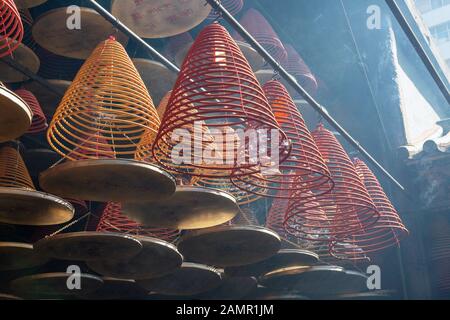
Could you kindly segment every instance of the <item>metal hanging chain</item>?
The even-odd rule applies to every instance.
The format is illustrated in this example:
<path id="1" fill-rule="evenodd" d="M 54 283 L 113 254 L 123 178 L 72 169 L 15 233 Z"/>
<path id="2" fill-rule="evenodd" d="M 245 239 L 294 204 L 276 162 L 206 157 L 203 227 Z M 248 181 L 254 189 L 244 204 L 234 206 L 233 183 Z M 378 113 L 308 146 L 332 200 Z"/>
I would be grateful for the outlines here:
<path id="1" fill-rule="evenodd" d="M 44 237 L 45 238 L 53 237 L 54 236 L 64 231 L 70 227 L 76 224 L 85 219 L 91 215 L 94 215 L 90 212 L 87 213 L 81 217 L 65 225 L 59 229 L 52 233 Z"/>

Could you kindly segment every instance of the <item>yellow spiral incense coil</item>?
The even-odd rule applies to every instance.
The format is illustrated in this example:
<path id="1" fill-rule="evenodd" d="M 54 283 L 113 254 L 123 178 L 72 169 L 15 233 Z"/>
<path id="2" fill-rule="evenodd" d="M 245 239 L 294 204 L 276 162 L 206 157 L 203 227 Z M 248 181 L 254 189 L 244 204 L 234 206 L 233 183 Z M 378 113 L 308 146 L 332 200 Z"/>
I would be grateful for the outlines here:
<path id="1" fill-rule="evenodd" d="M 76 77 L 64 96 L 51 122 L 47 135 L 48 141 L 54 150 L 69 160 L 95 159 L 102 158 L 133 158 L 138 144 L 146 132 L 152 136 L 157 132 L 160 122 L 156 109 L 144 83 L 134 65 L 121 44 L 112 37 L 99 44 L 83 65 Z"/>
<path id="2" fill-rule="evenodd" d="M 27 169 L 24 162 L 22 158 L 17 150 L 9 146 L 5 146 L 0 149 L 0 187 L 13 188 L 23 188 L 32 190 L 36 190 Z"/>

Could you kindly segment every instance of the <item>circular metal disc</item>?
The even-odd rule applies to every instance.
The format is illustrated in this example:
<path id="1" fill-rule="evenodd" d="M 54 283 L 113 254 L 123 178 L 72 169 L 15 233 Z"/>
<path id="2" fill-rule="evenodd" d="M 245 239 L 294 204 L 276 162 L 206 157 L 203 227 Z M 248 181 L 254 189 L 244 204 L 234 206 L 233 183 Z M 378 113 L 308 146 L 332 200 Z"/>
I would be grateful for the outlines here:
<path id="1" fill-rule="evenodd" d="M 249 63 L 253 71 L 255 72 L 261 69 L 264 65 L 265 61 L 259 53 L 248 44 L 244 42 L 240 41 L 236 41 L 236 42 L 240 48 L 243 54 Z"/>
<path id="2" fill-rule="evenodd" d="M 315 264 L 319 261 L 319 256 L 313 252 L 307 250 L 295 249 L 281 249 L 278 253 L 270 258 L 254 264 L 249 265 L 225 268 L 225 273 L 232 276 L 260 276 L 270 272 L 284 268 L 302 266 L 311 266 Z"/>
<path id="3" fill-rule="evenodd" d="M 32 81 L 24 84 L 23 88 L 33 93 L 36 97 L 45 115 L 50 119 L 51 119 L 53 115 L 63 96 L 64 95 L 59 95 L 48 89 L 36 81 Z M 47 80 L 54 88 L 62 93 L 66 92 L 69 87 L 71 83 L 70 81 L 62 80 L 51 79 Z"/>
<path id="4" fill-rule="evenodd" d="M 190 296 L 199 294 L 213 289 L 217 287 L 221 284 L 221 276 L 220 272 L 213 268 L 203 265 L 188 263 L 184 263 L 181 267 L 173 273 L 159 278 L 138 281 L 139 285 L 148 290 L 159 294 L 175 296 Z"/>
<path id="5" fill-rule="evenodd" d="M 154 0 L 146 1 L 124 0 L 113 0 L 111 11 L 113 15 L 132 30 L 138 35 L 145 38 L 162 38 L 176 35 L 187 31 L 195 27 L 207 18 L 211 10 L 211 6 L 205 4 L 204 0 L 188 0 L 180 1 Z"/>
<path id="6" fill-rule="evenodd" d="M 187 260 L 220 267 L 225 267 L 245 265 L 255 263 L 267 259 L 276 254 L 279 250 L 281 245 L 281 241 L 278 235 L 274 232 L 263 227 L 255 226 L 221 226 L 213 228 L 192 231 L 183 235 L 178 245 L 179 250 Z"/>
<path id="7" fill-rule="evenodd" d="M 23 300 L 22 298 L 15 296 L 7 294 L 0 293 L 0 300 Z"/>
<path id="8" fill-rule="evenodd" d="M 204 293 L 197 297 L 198 299 L 205 300 L 236 300 L 244 298 L 252 292 L 257 288 L 257 282 L 256 278 L 252 277 L 223 277 L 222 282 L 219 287 L 210 291 Z"/>
<path id="9" fill-rule="evenodd" d="M 97 290 L 93 292 L 86 295 L 82 296 L 82 298 L 90 300 L 135 300 L 144 298 L 147 296 L 148 292 L 137 284 L 134 280 L 120 279 L 106 277 L 102 277 L 103 285 Z"/>
<path id="10" fill-rule="evenodd" d="M 35 74 L 38 72 L 40 65 L 40 61 L 37 55 L 32 50 L 22 43 L 20 43 L 18 48 L 13 52 L 11 59 L 20 65 L 26 68 Z M 30 78 L 19 71 L 10 66 L 6 63 L 0 60 L 0 81 L 8 83 L 13 83 L 25 81 Z"/>
<path id="11" fill-rule="evenodd" d="M 42 256 L 37 254 L 33 249 L 33 245 L 24 243 L 8 242 L 0 242 L 0 271 L 4 271 L 17 270 L 31 268 L 43 265 L 48 261 L 48 258 Z"/>
<path id="12" fill-rule="evenodd" d="M 40 5 L 48 1 L 49 0 L 14 0 L 15 3 L 17 7 L 21 9 L 25 9 L 35 7 Z"/>
<path id="13" fill-rule="evenodd" d="M 159 104 L 161 100 L 168 91 L 171 90 L 176 81 L 177 75 L 162 64 L 158 62 L 152 60 L 136 58 L 132 60 L 139 73 L 147 88 L 156 106 Z"/>
<path id="14" fill-rule="evenodd" d="M 193 229 L 206 228 L 222 224 L 229 221 L 235 217 L 239 210 L 237 203 L 234 197 L 227 193 L 219 190 L 200 187 L 184 186 L 178 186 L 175 193 L 169 198 L 159 201 L 144 203 L 125 203 L 122 208 L 123 213 L 135 221 L 143 225 L 183 230 L 184 229 Z"/>
<path id="15" fill-rule="evenodd" d="M 162 276 L 173 272 L 182 265 L 183 258 L 175 246 L 162 240 L 148 237 L 136 237 L 143 245 L 142 250 L 136 255 L 129 259 L 111 260 L 113 259 L 92 261 L 87 263 L 90 268 L 94 271 L 105 276 L 126 279 L 148 279 Z"/>
<path id="16" fill-rule="evenodd" d="M 142 248 L 140 241 L 130 236 L 122 234 L 95 232 L 76 232 L 72 233 L 60 234 L 54 236 L 48 237 L 41 240 L 34 244 L 35 250 L 40 254 L 50 257 L 65 260 L 86 261 L 108 259 L 121 259 L 130 258 L 138 254 Z"/>
<path id="17" fill-rule="evenodd" d="M 12 224 L 35 226 L 43 226 L 61 224 L 70 221 L 74 215 L 74 208 L 70 203 L 55 196 L 48 194 L 32 190 L 9 188 L 0 188 L 0 222 Z"/>
<path id="18" fill-rule="evenodd" d="M 30 149 L 25 151 L 23 158 L 31 176 L 36 177 L 38 176 L 40 172 L 45 171 L 62 158 L 55 152 L 51 150 L 47 149 Z"/>
<path id="19" fill-rule="evenodd" d="M 102 286 L 103 282 L 101 278 L 94 275 L 86 274 L 81 274 L 80 279 L 81 285 L 80 289 L 70 290 L 67 284 L 68 278 L 71 274 L 67 273 L 45 273 L 43 274 L 38 274 L 19 278 L 12 281 L 10 285 L 14 292 L 16 292 L 25 297 L 44 297 L 48 296 L 53 297 L 64 296 L 83 295 L 94 291 L 98 289 Z"/>
<path id="20" fill-rule="evenodd" d="M 19 97 L 5 87 L 0 86 L 0 115 L 1 113 L 0 122 L 0 142 L 5 142 L 19 137 L 25 133 L 30 127 L 32 119 L 32 112 L 26 103 Z"/>
<path id="21" fill-rule="evenodd" d="M 174 178 L 157 166 L 137 161 L 120 159 L 95 159 L 91 160 L 68 161 L 57 165 L 41 173 L 39 180 L 41 187 L 49 192 L 68 198 L 103 202 L 144 201 L 166 199 L 174 193 L 176 187 Z"/>
<path id="22" fill-rule="evenodd" d="M 115 35 L 116 39 L 123 44 L 127 43 L 128 39 L 123 33 L 117 33 L 112 25 L 93 9 L 82 7 L 80 10 L 80 24 L 79 29 L 76 25 L 76 20 L 72 21 L 71 16 L 74 16 L 74 12 L 68 14 L 66 7 L 51 10 L 38 17 L 32 27 L 32 33 L 33 37 L 38 44 L 49 51 L 55 54 L 66 57 L 78 59 L 87 59 L 100 42 L 105 41 L 110 35 Z M 67 26 L 71 23 L 75 25 L 69 27 Z"/>
<path id="23" fill-rule="evenodd" d="M 254 73 L 260 85 L 264 85 L 267 82 L 271 80 L 272 80 L 275 75 L 274 71 L 271 69 L 263 69 L 265 70 L 260 70 Z"/>
<path id="24" fill-rule="evenodd" d="M 269 273 L 262 277 L 260 283 L 264 286 L 276 289 L 281 289 L 288 290 L 290 289 L 298 291 L 308 296 L 338 294 L 361 291 L 360 283 L 362 277 L 355 281 L 358 283 L 355 286 L 354 274 L 348 274 L 343 268 L 335 266 L 316 266 L 312 267 L 298 267 L 282 269 Z"/>

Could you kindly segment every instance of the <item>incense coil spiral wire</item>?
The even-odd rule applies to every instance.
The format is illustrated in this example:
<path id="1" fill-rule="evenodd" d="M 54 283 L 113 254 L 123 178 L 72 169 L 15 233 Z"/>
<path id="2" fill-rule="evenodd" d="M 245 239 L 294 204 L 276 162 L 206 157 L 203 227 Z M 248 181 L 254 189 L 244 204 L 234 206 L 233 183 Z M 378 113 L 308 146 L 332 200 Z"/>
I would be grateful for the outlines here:
<path id="1" fill-rule="evenodd" d="M 17 150 L 9 146 L 5 146 L 0 149 L 0 187 L 4 188 L 22 188 L 31 190 L 35 190 L 35 188 L 22 157 L 19 154 Z"/>
<path id="2" fill-rule="evenodd" d="M 244 1 L 242 0 L 221 0 L 221 4 L 230 14 L 234 16 L 241 11 L 244 5 Z M 218 18 L 219 16 L 220 18 L 220 13 L 216 13 L 214 9 L 210 14 L 207 19 L 213 20 Z"/>
<path id="3" fill-rule="evenodd" d="M 26 133 L 33 134 L 37 134 L 43 132 L 47 129 L 48 125 L 46 117 L 39 103 L 34 95 L 30 91 L 23 89 L 19 89 L 14 92 L 18 95 L 25 101 L 32 111 L 33 115 L 32 122 L 30 128 Z"/>
<path id="4" fill-rule="evenodd" d="M 92 135 L 93 139 L 106 140 L 112 151 L 101 152 L 102 156 L 126 157 L 134 156 L 136 147 L 147 130 L 156 133 L 160 122 L 151 98 L 144 84 L 137 71 L 122 45 L 113 38 L 111 38 L 99 44 L 92 54 L 82 67 L 71 85 L 65 94 L 51 122 L 47 135 L 48 141 L 55 151 L 70 160 L 85 159 L 94 159 L 98 157 L 89 153 L 83 153 L 83 150 L 94 151 L 83 144 L 86 135 Z"/>
<path id="5" fill-rule="evenodd" d="M 228 134 L 233 134 L 238 130 L 255 129 L 273 129 L 280 135 L 280 146 L 278 150 L 282 161 L 288 156 L 290 146 L 286 136 L 277 123 L 262 89 L 256 79 L 248 63 L 239 48 L 223 26 L 215 23 L 203 29 L 192 46 L 183 64 L 162 120 L 160 128 L 153 147 L 153 153 L 156 160 L 167 169 L 177 171 L 176 165 L 163 163 L 160 158 L 170 158 L 172 149 L 171 139 L 174 133 L 184 130 L 188 131 L 196 124 L 208 126 L 209 134 L 221 142 L 213 142 L 219 150 L 217 157 L 203 153 L 197 158 L 198 152 L 206 150 L 196 150 L 196 143 L 190 145 L 191 153 L 188 166 L 200 169 L 196 174 L 215 177 L 219 175 L 225 177 L 230 175 L 232 170 L 237 167 L 255 167 L 255 164 L 246 163 L 242 164 L 238 163 L 239 150 L 243 153 L 247 151 L 238 148 L 236 143 L 232 146 L 235 150 L 227 150 L 234 158 L 223 165 L 223 140 Z M 192 154 L 197 161 L 192 161 Z M 249 159 L 245 153 L 244 158 Z"/>
<path id="6" fill-rule="evenodd" d="M 174 242 L 179 236 L 180 232 L 177 230 L 161 228 L 153 228 L 145 227 L 137 223 L 132 221 L 122 214 L 122 205 L 118 203 L 109 202 L 104 210 L 97 227 L 97 231 L 102 232 L 118 232 L 133 235 L 152 237 L 164 240 L 168 242 Z"/>
<path id="7" fill-rule="evenodd" d="M 285 67 L 286 71 L 293 75 L 308 92 L 314 92 L 317 90 L 318 86 L 317 80 L 311 71 L 302 58 L 292 45 L 288 44 L 285 47 L 287 53 L 287 57 L 286 61 L 283 66 Z"/>
<path id="8" fill-rule="evenodd" d="M 348 256 L 352 256 L 354 247 L 362 249 L 367 254 L 375 253 L 395 245 L 399 245 L 401 239 L 408 234 L 408 231 L 402 222 L 397 212 L 383 190 L 377 178 L 364 162 L 359 159 L 355 159 L 354 162 L 356 170 L 362 180 L 380 215 L 378 221 L 373 225 L 366 228 L 361 232 L 356 234 L 350 234 L 348 238 L 342 240 L 337 243 L 332 243 L 331 249 L 331 253 L 337 257 L 343 255 Z M 358 255 L 354 259 L 358 260 Z"/>
<path id="9" fill-rule="evenodd" d="M 23 26 L 21 19 L 20 14 L 13 0 L 0 0 L 0 58 L 11 55 L 14 50 L 16 50 L 22 41 L 24 35 L 24 31 Z"/>
<path id="10" fill-rule="evenodd" d="M 287 53 L 285 48 L 278 36 L 269 22 L 265 19 L 261 13 L 254 9 L 249 9 L 239 21 L 242 26 L 254 37 L 257 42 L 263 46 L 272 57 L 277 61 L 282 62 L 286 61 L 287 57 Z M 240 41 L 245 41 L 237 32 L 233 34 L 233 38 Z"/>
<path id="11" fill-rule="evenodd" d="M 258 195 L 269 197 L 290 197 L 301 193 L 302 198 L 305 200 L 308 194 L 312 196 L 318 196 L 329 192 L 333 187 L 333 182 L 326 164 L 297 107 L 284 86 L 278 81 L 272 80 L 262 86 L 277 121 L 290 140 L 292 148 L 289 157 L 275 168 L 275 172 L 271 172 L 271 168 L 259 175 L 251 174 L 252 179 L 246 179 L 240 178 L 248 176 L 244 169 L 237 170 L 231 180 L 236 187 L 242 190 L 250 192 L 254 192 L 260 189 L 271 191 Z M 313 193 L 307 193 L 308 189 L 316 191 Z M 303 183 L 293 183 L 300 179 Z M 280 191 L 292 191 L 290 192 L 278 192 Z"/>
<path id="12" fill-rule="evenodd" d="M 334 182 L 334 187 L 330 193 L 316 196 L 314 203 L 311 203 L 300 194 L 292 201 L 286 214 L 285 223 L 287 231 L 294 235 L 302 236 L 303 230 L 308 229 L 310 235 L 316 234 L 318 240 L 328 240 L 332 237 L 337 239 L 344 238 L 350 235 L 355 234 L 376 223 L 379 214 L 362 181 L 349 157 L 332 132 L 320 124 L 312 134 L 321 153 L 327 164 Z M 325 212 L 326 221 L 324 221 L 322 212 Z M 318 191 L 310 190 L 314 193 Z"/>

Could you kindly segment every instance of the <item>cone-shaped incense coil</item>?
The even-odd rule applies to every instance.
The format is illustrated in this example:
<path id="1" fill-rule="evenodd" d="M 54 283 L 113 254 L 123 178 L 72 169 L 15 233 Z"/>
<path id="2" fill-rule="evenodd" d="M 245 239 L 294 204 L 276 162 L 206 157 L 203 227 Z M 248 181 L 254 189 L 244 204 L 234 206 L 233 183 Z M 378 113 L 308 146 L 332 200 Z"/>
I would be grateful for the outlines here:
<path id="1" fill-rule="evenodd" d="M 329 239 L 330 236 L 341 238 L 353 233 L 357 233 L 375 223 L 379 216 L 378 212 L 353 164 L 341 145 L 331 131 L 327 130 L 321 123 L 312 134 L 320 151 L 328 166 L 335 185 L 333 189 L 330 193 L 321 195 L 315 197 L 315 205 L 308 204 L 308 199 L 304 199 L 300 193 L 291 204 L 286 215 L 286 220 L 285 224 L 288 231 L 294 235 L 298 232 L 302 233 L 302 231 L 305 225 L 312 229 L 317 229 L 316 233 L 319 238 Z M 322 210 L 326 213 L 326 223 L 322 223 L 323 219 Z M 313 211 L 320 208 L 316 215 Z M 314 194 L 318 190 L 311 190 Z M 314 231 L 310 230 L 310 234 Z"/>
<path id="2" fill-rule="evenodd" d="M 242 153 L 243 157 L 249 157 L 246 148 L 238 149 L 237 144 L 225 143 L 229 136 L 234 139 L 237 131 L 241 130 L 245 132 L 249 129 L 257 130 L 274 131 L 279 135 L 279 145 L 269 151 L 279 154 L 280 161 L 284 160 L 289 154 L 289 143 L 278 125 L 263 91 L 241 51 L 224 27 L 215 23 L 203 29 L 192 46 L 183 64 L 162 120 L 160 129 L 153 147 L 154 156 L 162 165 L 167 166 L 159 159 L 171 157 L 173 141 L 182 140 L 186 137 L 175 136 L 188 132 L 195 125 L 206 125 L 211 136 L 215 137 L 214 150 L 197 148 L 205 141 L 192 144 L 179 161 L 200 169 L 203 176 L 229 176 L 233 168 L 244 166 L 248 167 L 256 164 L 249 161 L 239 161 L 239 150 L 245 149 Z M 224 156 L 228 151 L 232 158 L 224 162 Z M 224 149 L 230 146 L 235 150 Z M 171 168 L 176 170 L 176 164 Z M 157 155 L 164 152 L 164 156 Z M 231 133 L 226 131 L 231 128 Z"/>
<path id="3" fill-rule="evenodd" d="M 172 242 L 178 238 L 179 234 L 178 230 L 159 228 L 151 228 L 142 226 L 137 223 L 132 221 L 123 215 L 121 212 L 122 207 L 120 203 L 109 202 L 103 212 L 103 214 L 97 227 L 97 231 L 102 232 L 118 232 L 133 235 L 145 236 L 157 238 L 170 242 Z"/>
<path id="4" fill-rule="evenodd" d="M 401 239 L 408 234 L 408 231 L 402 222 L 397 212 L 388 198 L 376 177 L 363 161 L 355 158 L 354 162 L 357 172 L 361 178 L 379 213 L 380 217 L 375 224 L 354 235 L 350 234 L 349 239 L 344 239 L 339 243 L 334 243 L 332 247 L 332 253 L 339 258 L 342 255 L 351 256 L 353 247 L 359 247 L 369 254 L 380 251 L 394 245 L 399 245 Z"/>
<path id="5" fill-rule="evenodd" d="M 220 0 L 221 4 L 230 14 L 234 16 L 235 15 L 241 11 L 244 5 L 244 1 L 242 0 Z M 215 19 L 217 18 L 221 15 L 219 14 L 213 10 L 208 17 L 208 19 Z"/>
<path id="6" fill-rule="evenodd" d="M 41 107 L 35 96 L 29 91 L 24 89 L 19 89 L 14 92 L 18 95 L 25 101 L 32 111 L 33 114 L 32 123 L 27 133 L 34 134 L 40 133 L 46 130 L 48 126 L 46 116 L 45 116 Z"/>
<path id="7" fill-rule="evenodd" d="M 122 45 L 112 37 L 104 42 L 100 43 L 83 65 L 65 95 L 56 111 L 47 134 L 49 143 L 56 151 L 70 160 L 83 159 L 93 159 L 97 157 L 91 153 L 91 148 L 87 148 L 87 153 L 83 152 L 86 136 L 93 137 L 91 141 L 99 140 L 106 141 L 111 148 L 109 155 L 120 157 L 134 156 L 136 146 L 140 141 L 146 130 L 156 133 L 160 123 L 157 113 L 150 96 L 139 74 Z"/>
<path id="8" fill-rule="evenodd" d="M 249 9 L 239 21 L 242 26 L 263 46 L 274 59 L 280 62 L 285 62 L 287 58 L 287 54 L 286 50 L 278 36 L 270 24 L 263 16 L 260 12 L 254 9 Z M 241 36 L 237 32 L 232 36 L 237 40 L 244 41 Z"/>
<path id="9" fill-rule="evenodd" d="M 18 188 L 34 190 L 35 189 L 34 185 L 23 160 L 21 156 L 17 150 L 9 146 L 5 146 L 0 149 L 0 187 L 13 188 Z"/>
<path id="10" fill-rule="evenodd" d="M 302 58 L 292 45 L 289 44 L 285 46 L 287 53 L 287 58 L 284 66 L 287 72 L 288 72 L 299 80 L 300 84 L 304 86 L 306 90 L 314 92 L 318 86 L 317 81 L 315 77 L 311 71 Z"/>
<path id="11" fill-rule="evenodd" d="M 249 192 L 254 192 L 261 189 L 266 191 L 266 196 L 273 197 L 288 197 L 292 195 L 301 194 L 304 200 L 307 193 L 302 191 L 315 190 L 318 192 L 310 195 L 314 196 L 329 192 L 333 185 L 329 171 L 321 155 L 315 142 L 294 102 L 289 95 L 285 87 L 278 81 L 273 80 L 266 83 L 263 88 L 278 122 L 282 129 L 287 135 L 291 142 L 292 148 L 291 152 L 288 158 L 282 163 L 273 168 L 269 168 L 258 175 L 253 174 L 251 179 L 243 179 L 247 174 L 245 168 L 235 172 L 235 176 L 232 180 L 236 187 Z M 300 179 L 302 183 L 292 183 Z M 281 190 L 293 192 L 277 192 Z M 267 194 L 267 188 L 271 191 Z"/>
<path id="12" fill-rule="evenodd" d="M 20 14 L 13 0 L 0 0 L 0 58 L 10 55 L 21 43 L 24 35 L 24 31 L 21 19 Z"/>

